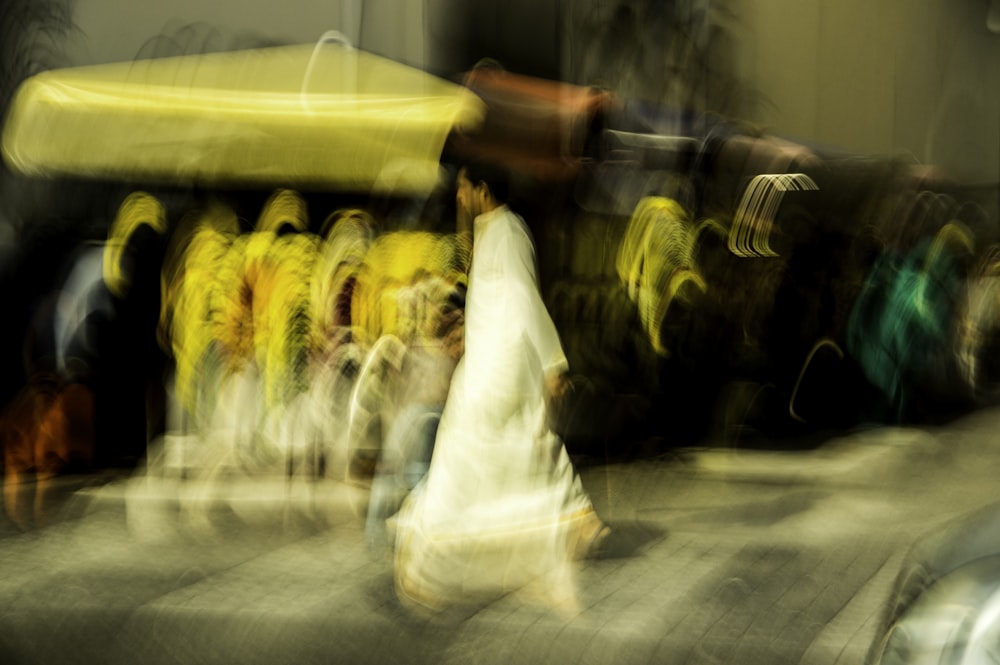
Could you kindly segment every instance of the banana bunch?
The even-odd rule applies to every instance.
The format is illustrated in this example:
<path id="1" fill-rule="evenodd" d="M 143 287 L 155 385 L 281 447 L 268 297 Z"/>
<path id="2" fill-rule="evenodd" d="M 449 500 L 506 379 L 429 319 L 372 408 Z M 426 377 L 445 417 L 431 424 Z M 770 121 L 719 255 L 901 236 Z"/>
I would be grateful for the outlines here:
<path id="1" fill-rule="evenodd" d="M 191 414 L 197 414 L 206 406 L 203 398 L 210 398 L 212 392 L 204 390 L 206 383 L 238 364 L 237 358 L 241 356 L 238 331 L 234 336 L 229 329 L 240 327 L 227 325 L 235 309 L 232 305 L 232 281 L 240 251 L 237 243 L 238 219 L 233 211 L 221 205 L 212 205 L 182 222 L 182 229 L 192 229 L 190 236 L 181 238 L 176 259 L 168 257 L 163 276 L 163 306 L 161 318 L 161 341 L 168 345 L 176 364 L 175 389 L 179 404 Z M 242 323 L 239 311 L 235 317 Z"/>
<path id="2" fill-rule="evenodd" d="M 116 216 L 112 223 L 104 249 L 102 263 L 103 279 L 110 292 L 118 297 L 124 297 L 129 289 L 128 276 L 123 265 L 122 256 L 130 238 L 140 226 L 147 225 L 160 235 L 167 231 L 167 221 L 165 209 L 158 199 L 145 192 L 134 192 L 127 197 L 120 207 Z"/>
<path id="3" fill-rule="evenodd" d="M 265 397 L 269 407 L 284 405 L 293 397 L 307 389 L 309 382 L 309 364 L 314 351 L 312 341 L 311 282 L 319 250 L 318 238 L 310 234 L 296 234 L 278 237 L 271 247 L 269 264 L 265 282 L 259 282 L 254 301 L 254 342 L 258 367 L 264 379 Z"/>
<path id="4" fill-rule="evenodd" d="M 360 210 L 350 209 L 335 212 L 328 217 L 321 232 L 322 239 L 315 265 L 314 276 L 311 285 L 311 309 L 313 336 L 312 344 L 320 358 L 330 357 L 349 336 L 351 324 L 351 301 L 358 271 L 375 237 L 376 229 L 374 221 L 369 214 Z"/>
<path id="5" fill-rule="evenodd" d="M 640 201 L 633 213 L 620 246 L 616 265 L 619 278 L 625 286 L 629 297 L 638 307 L 640 320 L 656 353 L 666 356 L 671 353 L 662 340 L 662 328 L 671 304 L 677 301 L 686 303 L 692 296 L 691 288 L 703 294 L 708 287 L 696 262 L 697 242 L 702 231 L 717 226 L 711 219 L 696 225 L 688 214 L 675 200 L 659 197 L 647 197 Z"/>
<path id="6" fill-rule="evenodd" d="M 296 397 L 310 390 L 312 381 L 346 344 L 368 350 L 381 338 L 389 334 L 408 341 L 428 331 L 435 316 L 458 282 L 464 281 L 471 249 L 454 235 L 444 236 L 423 232 L 393 232 L 378 237 L 375 222 L 368 213 L 358 210 L 337 211 L 328 217 L 318 236 L 310 232 L 306 202 L 295 191 L 278 189 L 263 206 L 252 232 L 241 234 L 239 221 L 232 208 L 216 203 L 183 219 L 165 261 L 162 279 L 161 343 L 172 352 L 176 362 L 175 396 L 188 413 L 212 415 L 217 388 L 229 376 L 251 369 L 259 382 L 265 408 L 279 415 Z"/>
<path id="7" fill-rule="evenodd" d="M 435 234 L 427 232 L 399 231 L 380 236 L 372 243 L 359 269 L 351 303 L 353 337 L 368 348 L 384 335 L 393 335 L 408 343 L 424 329 L 430 313 L 424 307 L 426 302 L 444 294 L 448 289 L 442 285 L 437 291 L 437 295 L 417 294 L 411 289 L 420 283 L 423 290 L 436 280 L 442 280 L 442 284 L 454 285 L 463 281 L 468 260 L 468 249 L 456 236 Z"/>
<path id="8" fill-rule="evenodd" d="M 252 328 L 252 342 L 257 370 L 262 378 L 266 405 L 270 408 L 279 408 L 308 387 L 308 368 L 312 350 L 312 280 L 319 253 L 319 239 L 308 231 L 307 207 L 303 199 L 292 190 L 277 190 L 262 209 L 253 233 L 246 239 L 240 284 L 240 304 L 245 316 L 248 302 Z M 288 227 L 295 232 L 279 235 L 279 231 Z"/>

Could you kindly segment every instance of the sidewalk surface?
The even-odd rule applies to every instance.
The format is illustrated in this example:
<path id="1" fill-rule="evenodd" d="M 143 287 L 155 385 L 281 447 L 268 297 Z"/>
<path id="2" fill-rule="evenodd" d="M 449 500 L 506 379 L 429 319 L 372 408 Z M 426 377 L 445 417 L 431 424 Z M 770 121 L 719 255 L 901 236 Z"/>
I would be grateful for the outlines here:
<path id="1" fill-rule="evenodd" d="M 22 534 L 6 524 L 0 534 L 0 663 L 497 663 L 645 663 L 842 664 L 863 662 L 902 558 L 917 537 L 970 510 L 993 501 L 1000 449 L 992 433 L 1000 422 L 1000 411 L 984 411 L 936 430 L 878 429 L 843 435 L 808 453 L 688 449 L 664 459 L 584 468 L 581 475 L 597 509 L 616 530 L 609 557 L 583 563 L 578 574 L 583 610 L 568 617 L 512 595 L 468 615 L 433 623 L 409 615 L 394 599 L 390 561 L 367 551 L 356 507 L 358 493 L 335 481 L 289 485 L 282 480 L 228 481 L 200 488 L 178 482 L 120 479 L 73 491 L 57 523 Z M 208 519 L 190 505 L 211 506 Z"/>

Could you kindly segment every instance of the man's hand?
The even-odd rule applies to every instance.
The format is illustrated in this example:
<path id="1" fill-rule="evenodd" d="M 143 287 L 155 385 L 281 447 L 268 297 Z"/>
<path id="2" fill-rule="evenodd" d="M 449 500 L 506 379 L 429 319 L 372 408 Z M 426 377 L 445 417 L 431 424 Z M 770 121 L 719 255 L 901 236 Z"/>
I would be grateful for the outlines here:
<path id="1" fill-rule="evenodd" d="M 554 431 L 558 431 L 565 408 L 565 400 L 574 387 L 567 372 L 561 369 L 546 373 L 545 380 L 547 419 L 549 427 Z"/>
<path id="2" fill-rule="evenodd" d="M 455 309 L 443 315 L 442 320 L 441 329 L 446 331 L 443 337 L 443 344 L 445 349 L 451 358 L 457 362 L 464 354 L 464 312 L 459 309 Z"/>
<path id="3" fill-rule="evenodd" d="M 567 372 L 559 370 L 547 373 L 545 379 L 546 394 L 550 402 L 560 400 L 573 388 Z"/>

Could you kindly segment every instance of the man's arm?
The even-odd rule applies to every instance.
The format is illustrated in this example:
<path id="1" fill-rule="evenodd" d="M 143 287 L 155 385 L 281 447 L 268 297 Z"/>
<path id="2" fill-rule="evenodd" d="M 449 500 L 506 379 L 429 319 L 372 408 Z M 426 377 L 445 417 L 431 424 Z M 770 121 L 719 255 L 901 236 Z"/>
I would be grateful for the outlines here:
<path id="1" fill-rule="evenodd" d="M 534 247 L 527 232 L 520 230 L 510 235 L 506 255 L 505 275 L 514 293 L 526 335 L 536 349 L 548 383 L 549 377 L 557 377 L 568 371 L 568 363 L 560 342 L 558 333 L 540 294 L 537 277 Z"/>

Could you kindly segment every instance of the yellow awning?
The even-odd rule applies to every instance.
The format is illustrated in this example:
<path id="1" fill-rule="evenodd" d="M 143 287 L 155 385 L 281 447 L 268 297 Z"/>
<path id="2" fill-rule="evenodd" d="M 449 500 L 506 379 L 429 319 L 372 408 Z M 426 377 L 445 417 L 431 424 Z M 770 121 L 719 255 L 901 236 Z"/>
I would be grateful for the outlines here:
<path id="1" fill-rule="evenodd" d="M 408 193 L 425 191 L 437 184 L 439 159 L 447 135 L 452 128 L 473 129 L 481 124 L 485 110 L 481 101 L 468 90 L 414 68 L 339 44 L 320 44 L 198 55 L 54 70 L 32 77 L 19 88 L 3 131 L 2 154 L 14 170 L 32 176 L 80 175 L 136 181 L 198 183 L 204 185 L 264 185 Z"/>

